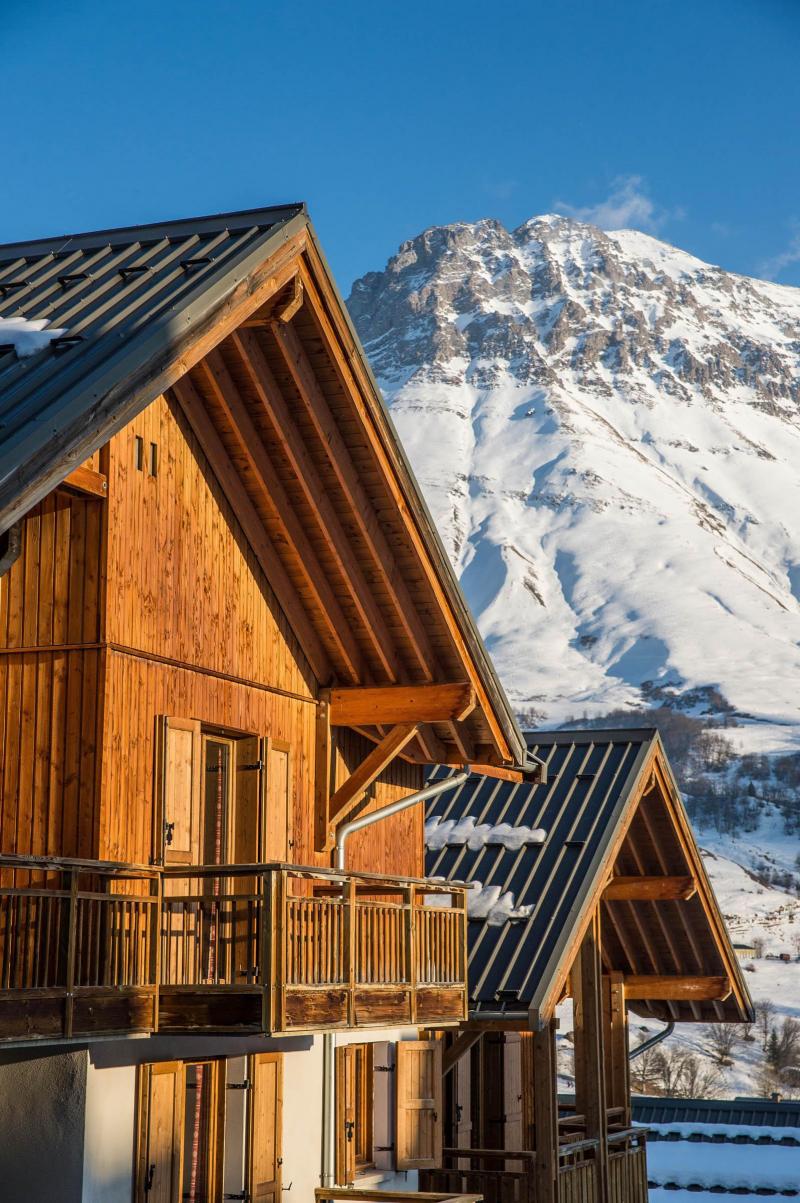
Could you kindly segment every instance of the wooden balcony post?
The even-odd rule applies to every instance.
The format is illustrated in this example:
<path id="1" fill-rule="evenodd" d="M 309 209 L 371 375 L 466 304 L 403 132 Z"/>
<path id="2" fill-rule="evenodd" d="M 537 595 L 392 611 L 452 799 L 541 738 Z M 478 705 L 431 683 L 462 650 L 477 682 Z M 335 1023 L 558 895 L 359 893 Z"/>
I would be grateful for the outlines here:
<path id="1" fill-rule="evenodd" d="M 537 1203 L 558 1203 L 558 1117 L 555 1021 L 549 1021 L 542 1030 L 533 1032 L 533 1104 L 535 1155 L 533 1175 L 535 1184 L 534 1197 Z"/>
<path id="2" fill-rule="evenodd" d="M 355 982 L 356 978 L 357 926 L 355 879 L 349 879 L 346 883 L 343 890 L 344 904 L 344 946 L 348 996 L 347 1003 L 348 1026 L 354 1026 L 355 1020 Z"/>
<path id="3" fill-rule="evenodd" d="M 627 1014 L 625 997 L 624 976 L 617 971 L 603 976 L 603 1003 L 605 1074 L 607 1101 L 609 1108 L 623 1108 L 622 1122 L 624 1127 L 629 1127 L 631 1122 L 630 1103 Z"/>
<path id="4" fill-rule="evenodd" d="M 286 1010 L 287 942 L 288 938 L 287 873 L 285 868 L 277 871 L 277 881 L 273 890 L 277 912 L 277 930 L 279 934 L 275 945 L 274 968 L 274 979 L 276 988 L 274 994 L 274 1031 L 281 1031 L 285 1030 Z"/>
<path id="5" fill-rule="evenodd" d="M 275 1004 L 275 932 L 285 926 L 285 915 L 279 924 L 275 903 L 276 885 L 274 872 L 264 872 L 259 875 L 259 892 L 258 909 L 259 979 L 262 990 L 262 1032 L 267 1033 L 273 1030 Z"/>
<path id="6" fill-rule="evenodd" d="M 417 1011 L 417 960 L 416 937 L 416 889 L 412 884 L 404 892 L 406 943 L 406 975 L 409 989 L 410 1007 L 410 1022 L 415 1024 Z"/>
<path id="7" fill-rule="evenodd" d="M 64 1028 L 65 1037 L 71 1037 L 73 1030 L 74 996 L 76 969 L 77 921 L 79 873 L 76 868 L 69 869 L 70 887 L 68 922 L 68 938 L 66 968 L 66 982 Z"/>
<path id="8" fill-rule="evenodd" d="M 151 950 L 151 979 L 155 987 L 154 991 L 153 1012 L 153 1031 L 158 1033 L 159 1027 L 162 955 L 163 895 L 163 877 L 161 871 L 156 874 L 155 882 L 151 884 L 151 893 L 154 885 L 156 901 L 151 909 L 154 913 L 152 945 Z"/>
<path id="9" fill-rule="evenodd" d="M 576 1103 L 577 1113 L 585 1115 L 585 1133 L 587 1139 L 598 1141 L 598 1203 L 608 1203 L 608 1167 L 607 1126 L 600 951 L 600 934 L 599 913 L 595 913 L 584 937 L 573 973 Z"/>

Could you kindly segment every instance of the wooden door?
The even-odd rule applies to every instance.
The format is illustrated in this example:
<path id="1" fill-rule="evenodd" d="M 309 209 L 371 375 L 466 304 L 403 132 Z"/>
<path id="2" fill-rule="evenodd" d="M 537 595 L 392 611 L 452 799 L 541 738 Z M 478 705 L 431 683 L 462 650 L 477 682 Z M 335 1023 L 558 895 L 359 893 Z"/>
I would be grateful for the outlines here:
<path id="1" fill-rule="evenodd" d="M 199 864 L 201 841 L 201 773 L 202 749 L 200 723 L 196 721 L 170 717 L 162 720 L 162 804 L 161 808 L 162 830 L 156 833 L 157 856 L 163 858 L 165 864 Z"/>
<path id="2" fill-rule="evenodd" d="M 441 1165 L 442 1155 L 442 1042 L 437 1040 L 425 1041 L 402 1041 L 397 1044 L 396 1073 L 397 1169 L 435 1168 Z"/>
<path id="3" fill-rule="evenodd" d="M 293 841 L 291 802 L 290 752 L 288 748 L 269 740 L 267 744 L 264 832 L 264 860 L 269 861 L 289 862 Z"/>
<path id="4" fill-rule="evenodd" d="M 181 1203 L 182 1187 L 182 1157 L 185 1084 L 185 1067 L 180 1061 L 143 1066 L 140 1072 L 139 1111 L 139 1149 L 136 1196 L 139 1203 Z"/>
<path id="5" fill-rule="evenodd" d="M 283 1056 L 278 1053 L 254 1054 L 250 1060 L 250 1095 L 248 1157 L 248 1192 L 251 1203 L 281 1203 L 282 1131 L 282 1088 Z"/>
<path id="6" fill-rule="evenodd" d="M 354 1184 L 356 1172 L 356 1124 L 357 1120 L 356 1105 L 356 1057 L 355 1046 L 347 1045 L 336 1049 L 336 1080 L 335 1084 L 336 1106 L 336 1181 L 339 1186 L 348 1186 Z"/>

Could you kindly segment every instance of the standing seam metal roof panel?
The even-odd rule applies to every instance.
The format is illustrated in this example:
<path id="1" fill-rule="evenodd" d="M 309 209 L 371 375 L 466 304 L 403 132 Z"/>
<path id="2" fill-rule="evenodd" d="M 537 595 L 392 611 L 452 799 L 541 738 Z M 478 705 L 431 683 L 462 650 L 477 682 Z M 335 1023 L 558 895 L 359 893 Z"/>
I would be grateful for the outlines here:
<path id="1" fill-rule="evenodd" d="M 0 531 L 17 518 L 13 505 L 26 486 L 41 479 L 41 496 L 162 391 L 158 372 L 194 329 L 199 329 L 224 300 L 284 240 L 308 223 L 304 206 L 298 204 L 218 216 L 80 234 L 0 246 L 0 318 L 43 319 L 66 335 L 30 357 L 20 359 L 0 335 Z"/>

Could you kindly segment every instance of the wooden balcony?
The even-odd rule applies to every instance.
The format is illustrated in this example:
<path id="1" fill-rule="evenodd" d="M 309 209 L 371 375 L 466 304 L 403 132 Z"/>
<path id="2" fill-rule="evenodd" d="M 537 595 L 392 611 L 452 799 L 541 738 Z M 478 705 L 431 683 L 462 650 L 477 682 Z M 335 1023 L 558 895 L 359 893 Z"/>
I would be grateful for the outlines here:
<path id="1" fill-rule="evenodd" d="M 0 857 L 0 1040 L 17 1041 L 149 1032 L 305 1032 L 414 1023 L 441 1026 L 466 1018 L 466 915 L 464 891 L 448 884 L 283 865 L 148 868 L 105 863 Z"/>
<path id="2" fill-rule="evenodd" d="M 537 1203 L 536 1180 L 536 1154 L 532 1151 L 445 1148 L 443 1152 L 443 1168 L 420 1170 L 420 1190 L 482 1195 L 485 1203 Z M 626 1129 L 609 1135 L 607 1142 L 609 1203 L 648 1203 L 646 1163 L 645 1131 L 641 1129 Z M 558 1203 L 599 1203 L 600 1161 L 603 1151 L 598 1140 L 570 1139 L 560 1145 L 558 1157 Z"/>

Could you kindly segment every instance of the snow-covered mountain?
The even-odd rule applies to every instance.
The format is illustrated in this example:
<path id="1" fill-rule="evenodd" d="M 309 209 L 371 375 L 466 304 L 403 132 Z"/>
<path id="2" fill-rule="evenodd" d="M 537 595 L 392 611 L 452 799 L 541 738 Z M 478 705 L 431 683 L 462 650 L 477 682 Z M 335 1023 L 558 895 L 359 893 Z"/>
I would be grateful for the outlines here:
<path id="1" fill-rule="evenodd" d="M 510 231 L 494 220 L 432 228 L 402 246 L 384 269 L 356 281 L 348 304 L 410 458 L 507 690 L 519 712 L 547 725 L 656 705 L 724 726 L 721 757 L 712 749 L 683 765 L 711 875 L 736 939 L 764 938 L 766 951 L 792 951 L 800 925 L 798 833 L 800 826 L 800 290 L 737 276 L 636 231 L 607 232 L 565 217 L 544 215 Z M 752 980 L 754 997 L 778 998 L 784 1014 L 799 1014 L 800 965 L 757 961 Z"/>
<path id="2" fill-rule="evenodd" d="M 679 691 L 715 685 L 738 712 L 786 727 L 786 748 L 793 746 L 800 710 L 800 291 L 733 275 L 638 232 L 607 233 L 569 218 L 534 218 L 511 233 L 494 220 L 435 228 L 402 245 L 385 269 L 357 280 L 348 303 L 426 496 L 506 687 L 519 709 L 540 708 L 552 722 L 581 713 L 597 714 L 641 700 L 641 686 Z"/>

